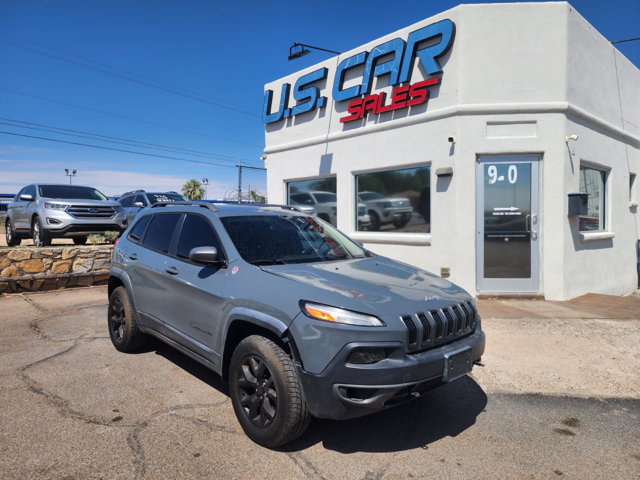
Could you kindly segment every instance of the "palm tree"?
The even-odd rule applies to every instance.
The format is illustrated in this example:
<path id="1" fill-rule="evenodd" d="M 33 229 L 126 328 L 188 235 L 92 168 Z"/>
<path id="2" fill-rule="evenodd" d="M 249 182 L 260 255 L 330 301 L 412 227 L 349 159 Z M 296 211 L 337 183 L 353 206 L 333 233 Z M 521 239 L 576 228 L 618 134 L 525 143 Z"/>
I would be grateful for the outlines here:
<path id="1" fill-rule="evenodd" d="M 205 195 L 205 191 L 201 183 L 197 179 L 192 178 L 185 183 L 182 188 L 182 194 L 186 197 L 191 200 L 199 200 L 203 199 Z"/>

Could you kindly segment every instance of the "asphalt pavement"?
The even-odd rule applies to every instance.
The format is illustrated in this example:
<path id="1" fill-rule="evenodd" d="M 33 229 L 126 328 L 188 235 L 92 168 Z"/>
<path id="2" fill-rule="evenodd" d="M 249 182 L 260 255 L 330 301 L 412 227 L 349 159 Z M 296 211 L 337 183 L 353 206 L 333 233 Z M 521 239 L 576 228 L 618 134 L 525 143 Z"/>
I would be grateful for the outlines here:
<path id="1" fill-rule="evenodd" d="M 228 396 L 218 376 L 170 348 L 155 342 L 138 354 L 121 354 L 112 347 L 106 328 L 106 287 L 93 287 L 34 294 L 22 294 L 0 297 L 0 403 L 0 479 L 256 479 L 351 479 L 358 480 L 527 478 L 624 479 L 640 477 L 640 380 L 637 374 L 640 363 L 640 298 L 596 296 L 569 302 L 481 300 L 479 306 L 488 340 L 483 368 L 412 403 L 371 416 L 344 422 L 313 420 L 305 435 L 276 452 L 256 445 L 244 435 L 237 422 Z M 591 374 L 596 350 L 621 372 L 595 381 Z M 522 369 L 540 363 L 546 368 L 526 373 Z M 577 352 L 564 358 L 564 343 Z M 553 336 L 553 345 L 535 344 Z M 588 384 L 587 390 L 568 388 Z"/>

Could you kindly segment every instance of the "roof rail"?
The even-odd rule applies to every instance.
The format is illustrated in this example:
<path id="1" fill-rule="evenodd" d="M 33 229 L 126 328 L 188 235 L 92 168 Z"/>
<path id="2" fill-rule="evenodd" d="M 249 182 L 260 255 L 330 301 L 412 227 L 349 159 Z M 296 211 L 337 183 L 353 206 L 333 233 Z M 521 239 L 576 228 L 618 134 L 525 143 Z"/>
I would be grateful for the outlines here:
<path id="1" fill-rule="evenodd" d="M 123 193 L 121 196 L 128 195 L 128 194 L 141 193 L 145 193 L 145 190 L 141 189 L 137 190 L 135 190 Z"/>
<path id="2" fill-rule="evenodd" d="M 304 213 L 304 212 L 295 206 L 279 204 L 271 204 L 256 202 L 244 202 L 240 203 L 226 203 L 222 205 L 242 207 L 240 206 L 259 207 L 263 207 L 280 208 L 286 210 L 299 212 Z"/>
<path id="3" fill-rule="evenodd" d="M 219 211 L 215 205 L 209 203 L 193 201 L 172 201 L 170 202 L 158 202 L 151 206 L 151 208 L 156 208 L 170 206 L 197 206 L 208 209 L 215 212 Z"/>

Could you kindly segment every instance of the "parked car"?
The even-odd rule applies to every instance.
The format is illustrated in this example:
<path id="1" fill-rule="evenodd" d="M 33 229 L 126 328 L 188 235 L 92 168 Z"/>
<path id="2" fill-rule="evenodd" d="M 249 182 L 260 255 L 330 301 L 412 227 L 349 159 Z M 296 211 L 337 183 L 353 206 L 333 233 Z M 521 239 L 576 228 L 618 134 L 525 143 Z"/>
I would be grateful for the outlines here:
<path id="1" fill-rule="evenodd" d="M 412 208 L 409 199 L 404 197 L 387 197 L 377 192 L 371 192 L 366 191 L 358 193 L 359 200 L 365 204 L 370 218 L 372 230 L 379 230 L 382 225 L 392 223 L 397 228 L 402 228 L 410 221 L 412 214 Z"/>
<path id="2" fill-rule="evenodd" d="M 335 193 L 322 191 L 306 191 L 304 192 L 298 192 L 290 194 L 289 199 L 290 204 L 300 210 L 309 214 L 314 214 L 335 226 L 337 225 L 337 198 Z M 367 212 L 366 205 L 362 203 L 358 203 L 357 216 L 358 229 L 364 229 L 370 226 L 370 217 Z"/>
<path id="3" fill-rule="evenodd" d="M 337 223 L 336 217 L 337 209 L 337 201 L 336 194 L 332 192 L 318 191 L 303 191 L 289 194 L 289 200 L 290 204 L 308 211 L 312 208 L 315 215 L 335 226 Z"/>
<path id="4" fill-rule="evenodd" d="M 132 222 L 141 209 L 147 208 L 161 202 L 173 202 L 177 201 L 181 202 L 188 201 L 185 197 L 174 191 L 164 192 L 147 192 L 144 190 L 136 190 L 134 191 L 126 192 L 118 199 L 124 210 L 128 225 Z"/>
<path id="5" fill-rule="evenodd" d="M 5 226 L 7 246 L 19 245 L 22 239 L 32 237 L 36 246 L 49 246 L 53 238 L 71 237 L 77 245 L 86 244 L 88 234 L 112 231 L 122 232 L 126 227 L 125 216 L 119 203 L 109 199 L 94 187 L 60 184 L 33 184 L 22 188 L 9 204 Z"/>
<path id="6" fill-rule="evenodd" d="M 183 204 L 174 203 L 144 210 L 116 244 L 108 285 L 108 329 L 113 345 L 122 353 L 139 349 L 151 334 L 216 372 L 227 383 L 235 414 L 245 433 L 255 442 L 272 448 L 282 445 L 303 434 L 311 418 L 346 419 L 373 413 L 418 397 L 424 392 L 468 374 L 484 352 L 485 338 L 475 303 L 469 294 L 449 281 L 417 268 L 374 254 L 357 244 L 327 222 L 286 206 Z M 137 370 L 131 374 L 145 375 Z"/>

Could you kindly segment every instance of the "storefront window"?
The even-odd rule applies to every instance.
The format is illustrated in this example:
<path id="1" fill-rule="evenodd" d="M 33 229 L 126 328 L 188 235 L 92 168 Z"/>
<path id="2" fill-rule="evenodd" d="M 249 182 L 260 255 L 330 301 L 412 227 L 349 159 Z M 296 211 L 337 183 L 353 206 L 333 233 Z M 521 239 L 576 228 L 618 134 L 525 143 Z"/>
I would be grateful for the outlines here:
<path id="1" fill-rule="evenodd" d="M 605 212 L 606 172 L 601 170 L 586 166 L 580 166 L 579 189 L 580 193 L 588 193 L 587 215 L 579 216 L 579 230 L 582 232 L 605 230 Z"/>
<path id="2" fill-rule="evenodd" d="M 366 230 L 392 232 L 411 232 L 426 233 L 430 232 L 430 166 L 401 169 L 361 174 L 356 176 L 356 181 L 358 220 L 357 230 L 361 231 Z"/>
<path id="3" fill-rule="evenodd" d="M 300 181 L 287 182 L 287 203 L 298 208 L 306 213 L 314 214 L 335 226 L 337 225 L 336 214 L 337 210 L 336 179 L 335 177 L 322 178 Z"/>

